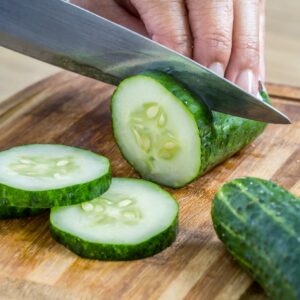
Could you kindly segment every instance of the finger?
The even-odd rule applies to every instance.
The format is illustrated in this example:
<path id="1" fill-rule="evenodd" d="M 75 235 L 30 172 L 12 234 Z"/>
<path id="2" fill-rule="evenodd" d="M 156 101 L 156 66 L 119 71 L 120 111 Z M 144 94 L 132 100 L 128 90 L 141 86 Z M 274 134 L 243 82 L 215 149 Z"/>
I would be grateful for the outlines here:
<path id="1" fill-rule="evenodd" d="M 132 13 L 134 16 L 138 17 L 139 15 L 136 9 L 132 4 L 130 0 L 116 0 L 114 1 L 120 5 L 120 6 L 124 8 L 128 11 Z"/>
<path id="2" fill-rule="evenodd" d="M 260 10 L 259 37 L 259 70 L 258 79 L 263 82 L 265 81 L 265 0 L 261 0 L 260 3 Z"/>
<path id="3" fill-rule="evenodd" d="M 191 54 L 191 39 L 186 9 L 183 0 L 161 1 L 137 0 L 131 0 L 131 2 L 138 12 L 140 17 L 144 23 L 150 37 L 154 40 L 189 57 Z"/>
<path id="4" fill-rule="evenodd" d="M 233 10 L 233 5 L 232 0 L 188 0 L 187 2 L 189 13 L 190 24 L 192 32 L 194 48 L 193 49 L 193 58 L 201 64 L 210 68 L 219 75 L 223 76 L 230 58 L 232 43 Z"/>
<path id="5" fill-rule="evenodd" d="M 234 13 L 233 36 L 232 51 L 230 61 L 226 73 L 226 77 L 250 93 L 257 94 L 258 86 L 259 60 L 259 0 L 234 0 Z"/>
<path id="6" fill-rule="evenodd" d="M 134 16 L 126 10 L 119 6 L 115 1 L 111 0 L 101 0 L 97 1 L 87 0 L 71 0 L 70 2 L 88 10 L 94 13 L 110 20 L 114 22 L 129 28 L 143 35 L 147 35 L 147 32 L 142 21 L 138 18 Z"/>

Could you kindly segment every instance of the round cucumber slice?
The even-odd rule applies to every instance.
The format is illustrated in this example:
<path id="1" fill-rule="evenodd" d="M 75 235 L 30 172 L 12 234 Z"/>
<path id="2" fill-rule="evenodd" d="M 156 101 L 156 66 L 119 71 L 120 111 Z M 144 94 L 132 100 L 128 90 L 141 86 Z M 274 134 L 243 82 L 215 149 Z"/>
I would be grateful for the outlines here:
<path id="1" fill-rule="evenodd" d="M 194 178 L 199 172 L 201 161 L 201 144 L 196 121 L 193 115 L 188 108 L 162 85 L 152 78 L 144 75 L 139 75 L 127 79 L 120 84 L 113 97 L 112 105 L 114 134 L 117 142 L 124 156 L 144 178 L 169 186 L 180 187 Z"/>
<path id="2" fill-rule="evenodd" d="M 10 206 L 0 206 L 0 220 L 9 219 L 21 218 L 26 217 L 34 216 L 40 214 L 45 211 L 45 209 L 31 208 L 25 208 Z"/>
<path id="3" fill-rule="evenodd" d="M 108 191 L 99 197 L 91 201 L 66 207 L 55 207 L 51 209 L 50 220 L 50 225 L 51 231 L 55 239 L 80 256 L 94 259 L 107 260 L 131 260 L 151 256 L 161 251 L 170 245 L 176 238 L 178 219 L 178 204 L 171 195 L 155 184 L 141 179 L 113 178 L 112 183 Z"/>
<path id="4" fill-rule="evenodd" d="M 39 144 L 15 147 L 0 153 L 0 190 L 1 192 L 0 205 L 9 206 L 44 208 L 55 206 L 70 205 L 92 199 L 100 195 L 108 189 L 111 180 L 109 159 L 89 151 L 78 148 L 61 145 Z"/>

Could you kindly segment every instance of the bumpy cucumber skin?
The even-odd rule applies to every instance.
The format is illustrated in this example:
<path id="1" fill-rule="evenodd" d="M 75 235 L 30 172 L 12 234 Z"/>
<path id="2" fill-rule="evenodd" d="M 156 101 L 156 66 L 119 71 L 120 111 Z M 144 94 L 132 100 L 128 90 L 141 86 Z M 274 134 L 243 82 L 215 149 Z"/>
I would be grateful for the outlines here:
<path id="1" fill-rule="evenodd" d="M 30 208 L 26 208 L 10 206 L 4 207 L 6 206 L 0 206 L 0 220 L 9 219 L 21 218 L 33 216 L 43 213 L 46 210 L 44 209 Z"/>
<path id="2" fill-rule="evenodd" d="M 234 154 L 251 142 L 263 131 L 267 124 L 261 122 L 240 118 L 217 112 L 210 111 L 206 104 L 195 96 L 179 82 L 169 75 L 164 73 L 149 71 L 142 74 L 154 79 L 162 85 L 187 107 L 193 115 L 197 123 L 201 142 L 201 165 L 198 176 L 203 174 L 210 169 Z M 266 102 L 270 102 L 265 92 L 262 96 Z"/>
<path id="3" fill-rule="evenodd" d="M 92 181 L 54 190 L 36 191 L 20 190 L 6 185 L 0 184 L 0 206 L 30 207 L 31 208 L 49 208 L 57 206 L 66 206 L 91 200 L 99 196 L 107 190 L 111 183 L 110 169 L 108 173 Z"/>
<path id="4" fill-rule="evenodd" d="M 90 242 L 77 237 L 58 228 L 53 225 L 50 217 L 50 230 L 55 240 L 63 245 L 81 257 L 107 261 L 134 260 L 152 256 L 162 251 L 173 243 L 176 238 L 178 230 L 178 214 L 172 224 L 167 228 L 153 237 L 138 244 L 131 245 L 131 244 L 123 245 L 125 244 L 103 244 Z"/>
<path id="5" fill-rule="evenodd" d="M 224 185 L 215 196 L 212 205 L 212 219 L 217 235 L 240 265 L 260 284 L 271 299 L 300 299 L 300 266 L 299 262 L 300 252 L 300 199 L 296 197 L 271 181 L 248 177 L 234 180 Z"/>

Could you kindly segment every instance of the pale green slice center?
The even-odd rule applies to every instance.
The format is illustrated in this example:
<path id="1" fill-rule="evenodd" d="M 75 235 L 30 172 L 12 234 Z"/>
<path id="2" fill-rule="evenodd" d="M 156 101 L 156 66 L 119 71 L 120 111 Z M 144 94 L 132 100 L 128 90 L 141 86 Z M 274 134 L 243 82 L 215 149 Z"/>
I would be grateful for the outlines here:
<path id="1" fill-rule="evenodd" d="M 119 223 L 124 224 L 132 225 L 136 224 L 141 220 L 142 216 L 141 210 L 138 206 L 137 201 L 133 198 L 118 194 L 109 195 L 101 196 L 91 201 L 87 202 L 81 204 L 81 207 L 85 214 L 88 218 L 90 225 L 113 224 Z"/>
<path id="2" fill-rule="evenodd" d="M 156 159 L 171 160 L 178 152 L 180 147 L 177 139 L 172 131 L 167 128 L 168 122 L 167 115 L 162 106 L 155 102 L 147 102 L 140 108 L 132 113 L 130 117 L 130 128 L 137 144 L 140 148 L 148 157 L 148 165 L 151 169 L 151 162 Z"/>
<path id="3" fill-rule="evenodd" d="M 9 165 L 9 168 L 18 174 L 23 176 L 43 178 L 48 178 L 61 179 L 68 178 L 69 174 L 79 169 L 78 165 L 77 165 L 73 156 L 68 156 L 53 158 L 46 158 L 43 156 L 36 156 L 22 155 L 17 158 L 14 162 Z"/>

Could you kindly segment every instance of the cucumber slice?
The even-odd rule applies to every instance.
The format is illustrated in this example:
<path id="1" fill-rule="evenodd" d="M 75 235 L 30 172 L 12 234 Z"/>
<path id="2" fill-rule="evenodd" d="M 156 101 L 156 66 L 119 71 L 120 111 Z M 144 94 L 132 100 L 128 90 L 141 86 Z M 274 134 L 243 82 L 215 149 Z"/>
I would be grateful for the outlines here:
<path id="1" fill-rule="evenodd" d="M 31 208 L 25 208 L 10 206 L 0 206 L 0 220 L 9 219 L 21 218 L 25 217 L 34 216 L 39 214 L 45 211 L 45 209 Z"/>
<path id="2" fill-rule="evenodd" d="M 201 163 L 201 145 L 196 121 L 189 109 L 162 85 L 155 80 L 147 76 L 139 75 L 127 79 L 121 83 L 113 97 L 112 105 L 114 134 L 117 142 L 124 156 L 143 177 L 168 186 L 178 187 L 183 185 L 187 182 L 196 177 L 199 172 Z"/>
<path id="3" fill-rule="evenodd" d="M 134 168 L 140 173 L 142 177 L 168 186 L 177 188 L 183 186 L 233 154 L 249 143 L 266 128 L 264 123 L 244 119 L 210 111 L 205 104 L 195 97 L 183 86 L 169 75 L 157 72 L 149 72 L 123 80 L 114 93 L 112 103 L 113 130 L 116 141 L 123 155 Z"/>
<path id="4" fill-rule="evenodd" d="M 15 147 L 0 153 L 0 205 L 7 206 L 46 208 L 54 206 L 69 205 L 92 199 L 100 195 L 108 189 L 111 180 L 109 159 L 86 150 L 62 145 L 37 144 Z"/>
<path id="5" fill-rule="evenodd" d="M 171 195 L 155 184 L 139 179 L 113 178 L 112 183 L 108 191 L 99 197 L 91 201 L 76 205 L 65 207 L 56 207 L 51 209 L 50 220 L 50 225 L 51 231 L 55 239 L 80 256 L 94 259 L 107 260 L 132 260 L 147 257 L 155 254 L 161 251 L 170 245 L 176 238 L 178 219 L 178 204 Z"/>

